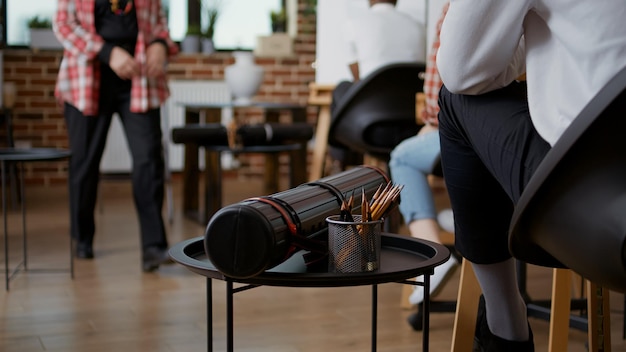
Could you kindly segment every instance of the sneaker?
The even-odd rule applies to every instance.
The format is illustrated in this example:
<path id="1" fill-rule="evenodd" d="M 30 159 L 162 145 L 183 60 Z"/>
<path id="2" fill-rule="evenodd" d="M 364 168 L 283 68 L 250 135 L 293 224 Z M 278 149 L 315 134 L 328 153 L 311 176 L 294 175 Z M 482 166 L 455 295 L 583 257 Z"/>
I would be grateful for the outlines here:
<path id="1" fill-rule="evenodd" d="M 430 295 L 432 296 L 436 294 L 442 287 L 444 282 L 448 280 L 452 275 L 454 271 L 458 266 L 458 262 L 455 257 L 451 256 L 449 260 L 439 266 L 435 267 L 434 274 L 430 276 Z M 415 285 L 412 293 L 409 298 L 409 302 L 413 305 L 419 304 L 423 301 L 424 297 L 424 290 L 423 286 Z"/>
<path id="2" fill-rule="evenodd" d="M 440 211 L 437 216 L 437 221 L 442 229 L 450 233 L 454 233 L 455 232 L 454 221 L 454 217 L 452 209 L 445 209 L 441 211 Z"/>

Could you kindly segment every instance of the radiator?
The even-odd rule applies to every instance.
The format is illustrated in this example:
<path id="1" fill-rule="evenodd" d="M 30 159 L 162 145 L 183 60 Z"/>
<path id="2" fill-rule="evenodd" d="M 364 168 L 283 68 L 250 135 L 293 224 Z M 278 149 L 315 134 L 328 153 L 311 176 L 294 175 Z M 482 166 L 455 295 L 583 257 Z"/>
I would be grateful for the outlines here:
<path id="1" fill-rule="evenodd" d="M 184 125 L 185 121 L 184 107 L 180 103 L 225 103 L 231 100 L 230 92 L 225 81 L 197 80 L 169 80 L 170 97 L 162 107 L 161 113 L 164 142 L 164 150 L 170 171 L 182 171 L 184 160 L 184 146 L 171 143 L 171 128 Z M 101 171 L 105 173 L 122 173 L 129 172 L 131 168 L 131 159 L 128 149 L 127 144 L 119 118 L 115 116 L 112 122 L 109 132 L 105 149 L 100 167 Z M 223 153 L 222 160 L 223 167 L 231 168 L 235 162 L 230 154 Z M 233 116 L 231 108 L 225 108 L 222 112 L 222 123 L 227 124 Z M 204 167 L 204 157 L 200 149 L 199 163 L 200 167 Z"/>
<path id="2" fill-rule="evenodd" d="M 225 81 L 193 80 L 171 80 L 169 84 L 171 95 L 167 102 L 163 106 L 162 114 L 164 135 L 168 146 L 167 150 L 170 170 L 177 171 L 182 170 L 184 159 L 184 146 L 171 143 L 171 128 L 185 125 L 185 115 L 184 108 L 180 103 L 193 103 L 197 104 L 208 103 L 226 103 L 231 101 L 231 94 Z M 227 124 L 232 118 L 232 109 L 226 107 L 222 112 L 222 123 Z M 203 166 L 204 156 L 199 156 L 201 167 Z"/>

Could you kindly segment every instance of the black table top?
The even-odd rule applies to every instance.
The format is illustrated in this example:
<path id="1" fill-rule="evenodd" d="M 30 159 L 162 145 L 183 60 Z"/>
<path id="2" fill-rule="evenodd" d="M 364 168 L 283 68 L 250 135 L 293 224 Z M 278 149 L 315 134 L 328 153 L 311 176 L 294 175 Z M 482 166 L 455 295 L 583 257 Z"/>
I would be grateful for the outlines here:
<path id="1" fill-rule="evenodd" d="M 68 150 L 53 148 L 0 148 L 0 160 L 5 161 L 12 161 L 16 162 L 29 161 L 46 161 L 66 158 L 70 156 L 72 153 Z"/>
<path id="2" fill-rule="evenodd" d="M 178 243 L 171 248 L 169 253 L 173 260 L 183 265 L 193 272 L 208 278 L 234 281 L 232 282 L 270 286 L 299 287 L 335 287 L 369 285 L 403 281 L 428 273 L 432 274 L 432 270 L 437 266 L 445 262 L 450 257 L 450 251 L 445 246 L 435 243 L 404 236 L 385 233 L 382 236 L 382 247 L 380 263 L 380 267 L 376 272 L 349 273 L 308 272 L 302 257 L 303 252 L 298 252 L 281 264 L 259 275 L 244 279 L 238 279 L 227 277 L 217 270 L 210 261 L 205 253 L 203 236 L 194 238 Z"/>

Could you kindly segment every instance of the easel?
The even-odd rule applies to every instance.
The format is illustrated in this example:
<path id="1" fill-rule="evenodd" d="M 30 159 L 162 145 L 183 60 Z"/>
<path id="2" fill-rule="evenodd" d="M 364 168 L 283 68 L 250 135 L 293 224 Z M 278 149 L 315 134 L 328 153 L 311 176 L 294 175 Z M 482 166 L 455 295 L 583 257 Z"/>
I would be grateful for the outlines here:
<path id="1" fill-rule="evenodd" d="M 311 166 L 311 170 L 309 174 L 309 181 L 314 181 L 323 177 L 324 171 L 324 167 L 328 145 L 328 134 L 330 126 L 331 116 L 330 106 L 332 101 L 332 92 L 335 88 L 335 84 L 318 84 L 313 82 L 309 84 L 310 93 L 308 100 L 309 105 L 319 106 L 319 111 L 315 136 L 315 140 Z"/>

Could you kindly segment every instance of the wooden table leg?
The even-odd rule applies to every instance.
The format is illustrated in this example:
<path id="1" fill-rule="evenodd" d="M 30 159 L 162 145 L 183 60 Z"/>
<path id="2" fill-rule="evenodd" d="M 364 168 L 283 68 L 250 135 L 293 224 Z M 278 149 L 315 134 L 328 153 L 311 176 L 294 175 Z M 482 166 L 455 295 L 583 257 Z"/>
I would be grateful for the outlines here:
<path id="1" fill-rule="evenodd" d="M 303 142 L 300 149 L 290 153 L 290 181 L 289 185 L 291 189 L 306 182 L 307 182 L 307 166 L 308 146 L 308 142 Z M 306 108 L 304 108 L 291 109 L 292 121 L 295 123 L 306 123 Z"/>
<path id="2" fill-rule="evenodd" d="M 265 195 L 272 194 L 278 192 L 279 186 L 279 153 L 267 153 L 265 156 L 264 188 Z M 274 123 L 279 122 L 280 118 L 280 110 L 268 109 L 264 109 L 264 121 L 267 123 Z"/>
<path id="3" fill-rule="evenodd" d="M 265 157 L 264 190 L 266 195 L 277 193 L 279 189 L 279 153 L 266 153 Z"/>
<path id="4" fill-rule="evenodd" d="M 306 161 L 308 152 L 307 147 L 307 142 L 301 144 L 301 147 L 297 150 L 290 152 L 290 182 L 289 187 L 293 188 L 307 182 L 307 172 L 306 174 L 307 161 Z"/>
<path id="5" fill-rule="evenodd" d="M 182 174 L 183 184 L 183 208 L 184 214 L 189 215 L 198 216 L 199 204 L 198 198 L 199 190 L 198 184 L 199 180 L 198 145 L 193 143 L 184 143 L 184 165 Z M 199 122 L 199 113 L 195 112 L 185 111 L 185 124 L 195 124 Z"/>
<path id="6" fill-rule="evenodd" d="M 205 147 L 205 166 L 204 181 L 205 185 L 204 200 L 204 211 L 200 220 L 203 223 L 207 223 L 211 218 L 222 206 L 222 185 L 221 153 L 218 151 L 212 151 Z"/>

